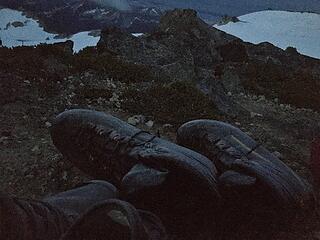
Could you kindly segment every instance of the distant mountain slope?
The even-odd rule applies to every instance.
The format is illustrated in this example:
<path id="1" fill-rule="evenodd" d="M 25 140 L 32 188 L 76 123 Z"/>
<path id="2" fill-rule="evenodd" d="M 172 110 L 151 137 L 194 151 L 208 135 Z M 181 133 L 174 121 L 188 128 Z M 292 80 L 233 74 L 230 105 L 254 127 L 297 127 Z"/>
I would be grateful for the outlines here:
<path id="1" fill-rule="evenodd" d="M 290 46 L 295 47 L 301 53 L 316 58 L 320 58 L 320 46 L 319 42 L 320 36 L 320 15 L 313 13 L 305 13 L 281 11 L 263 11 L 249 14 L 239 17 L 240 21 L 235 23 L 231 22 L 225 25 L 213 25 L 218 29 L 238 37 L 245 41 L 253 43 L 269 42 L 280 48 L 285 49 Z"/>
<path id="2" fill-rule="evenodd" d="M 320 13 L 320 5 L 319 0 L 281 0 L 283 1 L 276 0 L 36 0 L 0 0 L 0 6 L 27 11 L 41 20 L 47 30 L 63 33 L 73 33 L 95 29 L 101 29 L 111 25 L 116 26 L 131 32 L 151 32 L 159 21 L 161 13 L 159 9 L 164 10 L 178 8 L 191 8 L 197 11 L 200 17 L 209 23 L 216 23 L 223 15 L 238 16 L 250 13 L 269 9 L 276 10 L 301 11 L 308 11 Z"/>
<path id="3" fill-rule="evenodd" d="M 302 11 L 309 11 L 316 12 L 320 13 L 320 4 L 319 0 L 281 0 L 283 1 L 275 0 L 128 0 L 129 3 L 133 5 L 141 5 L 151 7 L 159 7 L 164 9 L 181 8 L 190 8 L 194 9 L 198 11 L 200 15 L 206 19 L 210 19 L 214 20 L 224 15 L 238 16 L 253 12 L 270 9 L 277 10 Z"/>
<path id="4" fill-rule="evenodd" d="M 47 31 L 60 33 L 73 34 L 82 31 L 87 31 L 97 29 L 102 29 L 109 26 L 114 26 L 125 29 L 129 32 L 148 32 L 154 29 L 154 28 L 159 21 L 161 13 L 158 9 L 151 8 L 137 7 L 131 8 L 131 6 L 127 5 L 127 0 L 43 0 L 0 0 L 0 6 L 28 12 L 28 14 L 40 20 Z"/>

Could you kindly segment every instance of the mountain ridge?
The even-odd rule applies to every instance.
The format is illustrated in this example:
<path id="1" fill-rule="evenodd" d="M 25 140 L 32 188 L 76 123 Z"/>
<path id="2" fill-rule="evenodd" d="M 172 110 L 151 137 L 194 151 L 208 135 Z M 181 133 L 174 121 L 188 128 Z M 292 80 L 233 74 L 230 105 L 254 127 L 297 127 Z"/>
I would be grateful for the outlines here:
<path id="1" fill-rule="evenodd" d="M 308 11 L 320 13 L 320 5 L 317 0 L 311 0 L 301 1 L 297 0 L 289 1 L 281 1 L 271 0 L 267 1 L 255 0 L 251 1 L 245 0 L 233 1 L 235 0 L 196 0 L 183 1 L 155 0 L 150 1 L 144 0 L 123 0 L 119 2 L 111 0 L 57 0 L 53 1 L 45 0 L 41 0 L 36 2 L 29 0 L 0 0 L 0 6 L 23 10 L 28 12 L 40 20 L 49 31 L 71 34 L 81 31 L 86 31 L 96 29 L 102 29 L 109 26 L 115 26 L 123 28 L 130 32 L 151 32 L 159 21 L 163 11 L 178 8 L 189 8 L 194 9 L 199 12 L 199 16 L 209 23 L 215 23 L 222 17 L 226 15 L 233 16 L 238 16 L 253 12 L 270 9 L 276 10 L 299 11 Z M 135 22 L 130 24 L 136 18 L 140 19 L 139 23 Z M 116 9 L 118 4 L 120 9 Z"/>

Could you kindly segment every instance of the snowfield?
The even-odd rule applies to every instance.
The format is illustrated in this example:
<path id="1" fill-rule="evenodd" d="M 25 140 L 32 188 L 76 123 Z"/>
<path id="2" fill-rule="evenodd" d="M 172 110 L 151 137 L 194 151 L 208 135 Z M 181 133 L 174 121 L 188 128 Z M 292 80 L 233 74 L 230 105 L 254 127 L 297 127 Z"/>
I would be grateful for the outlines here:
<path id="1" fill-rule="evenodd" d="M 2 41 L 3 46 L 9 47 L 22 46 L 20 45 L 28 46 L 39 45 L 37 44 L 45 43 L 50 44 L 58 42 L 63 42 L 67 40 L 72 40 L 74 43 L 74 52 L 78 52 L 82 49 L 88 46 L 96 46 L 100 38 L 89 35 L 90 32 L 81 32 L 71 36 L 68 38 L 58 38 L 58 35 L 46 32 L 39 24 L 36 20 L 26 17 L 22 12 L 14 10 L 8 9 L 0 9 L 0 38 Z"/>
<path id="2" fill-rule="evenodd" d="M 253 43 L 269 42 L 280 48 L 284 49 L 290 46 L 295 47 L 302 54 L 320 59 L 320 15 L 313 13 L 307 13 L 280 11 L 264 11 L 248 14 L 238 17 L 240 21 L 235 23 L 231 22 L 224 25 L 214 25 L 214 27 L 225 32 L 238 37 L 245 41 Z"/>

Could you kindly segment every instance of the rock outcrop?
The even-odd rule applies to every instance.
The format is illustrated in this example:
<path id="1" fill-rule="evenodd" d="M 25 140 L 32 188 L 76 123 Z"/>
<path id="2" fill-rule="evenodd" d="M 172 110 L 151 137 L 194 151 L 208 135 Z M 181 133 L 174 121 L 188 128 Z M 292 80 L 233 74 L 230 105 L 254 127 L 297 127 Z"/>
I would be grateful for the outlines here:
<path id="1" fill-rule="evenodd" d="M 246 111 L 242 107 L 234 103 L 228 96 L 228 92 L 250 91 L 254 93 L 263 94 L 271 98 L 279 98 L 281 102 L 292 104 L 302 107 L 320 109 L 320 99 L 316 97 L 320 87 L 317 83 L 320 78 L 320 61 L 304 56 L 292 51 L 285 51 L 268 43 L 263 43 L 256 45 L 245 42 L 208 25 L 198 17 L 194 10 L 177 10 L 168 12 L 162 17 L 157 31 L 138 37 L 132 36 L 120 30 L 110 29 L 103 31 L 99 46 L 101 51 L 107 50 L 130 62 L 142 64 L 152 68 L 154 73 L 160 81 L 167 79 L 174 81 L 183 81 L 190 80 L 196 83 L 199 89 L 208 94 L 220 111 L 228 115 L 235 116 Z"/>
<path id="2" fill-rule="evenodd" d="M 218 30 L 214 30 L 202 20 L 197 17 L 197 13 L 192 10 L 174 10 L 176 11 L 167 12 L 161 20 L 158 30 L 150 34 L 147 34 L 141 37 L 134 37 L 122 31 L 113 29 L 107 29 L 102 32 L 102 36 L 98 45 L 100 49 L 106 49 L 129 61 L 150 66 L 154 71 L 158 79 L 170 79 L 174 81 L 194 81 L 202 91 L 209 95 L 220 110 L 231 115 L 236 115 L 242 108 L 236 105 L 227 97 L 219 78 L 215 74 L 215 66 L 222 62 L 224 56 L 220 52 L 219 47 L 239 40 Z"/>

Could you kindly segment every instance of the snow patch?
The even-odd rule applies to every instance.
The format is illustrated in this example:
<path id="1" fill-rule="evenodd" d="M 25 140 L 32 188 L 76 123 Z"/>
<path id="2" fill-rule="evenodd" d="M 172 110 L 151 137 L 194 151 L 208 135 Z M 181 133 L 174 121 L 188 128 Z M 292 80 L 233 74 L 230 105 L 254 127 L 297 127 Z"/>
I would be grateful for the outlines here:
<path id="1" fill-rule="evenodd" d="M 8 9 L 0 9 L 0 38 L 2 41 L 2 45 L 7 47 L 26 46 L 31 46 L 38 45 L 42 43 L 51 44 L 59 42 L 63 42 L 71 39 L 74 43 L 74 52 L 78 52 L 84 48 L 90 46 L 96 46 L 100 38 L 100 37 L 89 35 L 91 33 L 89 31 L 85 32 L 81 32 L 73 35 L 67 38 L 58 38 L 58 35 L 46 32 L 39 24 L 36 20 L 26 17 L 22 12 L 14 10 Z M 21 22 L 25 24 L 23 26 L 17 27 L 11 25 L 16 22 Z"/>
<path id="2" fill-rule="evenodd" d="M 267 11 L 262 11 L 248 14 L 238 17 L 240 21 L 235 23 L 231 22 L 225 25 L 214 25 L 214 27 L 225 32 L 240 38 L 245 41 L 257 44 L 263 42 L 269 42 L 280 48 L 285 49 L 290 46 L 295 47 L 302 54 L 320 59 L 320 46 L 319 42 L 320 36 L 320 14 L 303 12 L 273 11 L 269 10 Z"/>
<path id="3" fill-rule="evenodd" d="M 133 36 L 138 37 L 143 36 L 145 34 L 143 33 L 132 33 Z"/>

